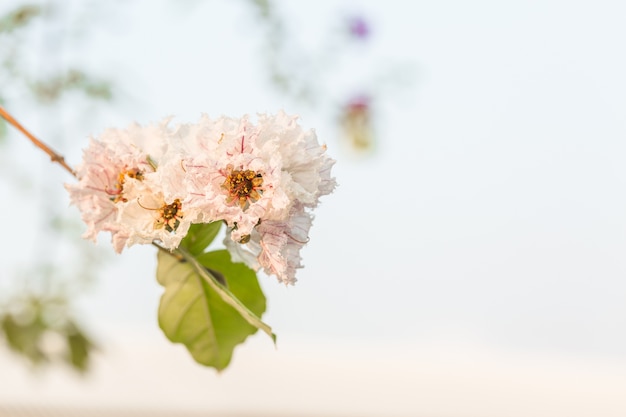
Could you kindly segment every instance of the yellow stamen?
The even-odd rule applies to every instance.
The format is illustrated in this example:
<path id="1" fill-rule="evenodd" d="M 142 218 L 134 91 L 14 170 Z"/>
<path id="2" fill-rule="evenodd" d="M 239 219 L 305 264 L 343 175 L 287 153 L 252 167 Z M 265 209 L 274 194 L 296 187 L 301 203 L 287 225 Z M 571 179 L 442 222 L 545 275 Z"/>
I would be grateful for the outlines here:
<path id="1" fill-rule="evenodd" d="M 154 228 L 159 229 L 163 227 L 169 232 L 172 232 L 176 230 L 180 224 L 180 221 L 183 217 L 182 209 L 182 205 L 179 199 L 175 199 L 173 203 L 169 204 L 164 204 L 159 210 L 160 217 L 155 221 Z"/>
<path id="2" fill-rule="evenodd" d="M 238 203 L 242 210 L 244 210 L 249 206 L 250 202 L 255 202 L 261 199 L 263 179 L 262 174 L 251 170 L 233 170 L 232 164 L 227 167 L 228 174 L 222 186 L 222 188 L 226 189 L 229 195 L 229 204 Z"/>
<path id="3" fill-rule="evenodd" d="M 126 170 L 119 173 L 117 181 L 115 185 L 115 189 L 113 192 L 114 196 L 110 199 L 115 203 L 122 201 L 122 202 L 126 202 L 127 200 L 123 195 L 124 184 L 126 180 L 126 177 L 135 179 L 139 181 L 143 181 L 144 177 L 144 173 L 137 169 L 133 169 L 129 170 Z"/>

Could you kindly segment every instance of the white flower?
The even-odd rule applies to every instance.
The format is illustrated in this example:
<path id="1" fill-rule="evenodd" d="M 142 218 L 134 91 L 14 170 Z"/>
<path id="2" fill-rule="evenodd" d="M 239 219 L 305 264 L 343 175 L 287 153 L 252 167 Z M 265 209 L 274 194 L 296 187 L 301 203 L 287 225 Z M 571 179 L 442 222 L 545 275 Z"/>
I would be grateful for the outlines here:
<path id="1" fill-rule="evenodd" d="M 223 143 L 230 139 L 235 143 L 229 144 L 228 152 L 215 154 L 220 158 L 217 164 L 219 174 L 213 183 L 221 188 L 214 187 L 212 191 L 218 195 L 228 195 L 224 200 L 242 195 L 241 199 L 228 207 L 228 216 L 223 217 L 232 229 L 230 236 L 226 236 L 225 243 L 235 260 L 247 263 L 254 270 L 263 269 L 265 273 L 276 276 L 281 283 L 292 284 L 296 282 L 296 269 L 301 268 L 300 249 L 307 243 L 312 217 L 307 211 L 317 206 L 320 197 L 333 191 L 336 185 L 330 171 L 335 161 L 326 155 L 326 147 L 319 145 L 314 130 L 304 131 L 297 122 L 297 117 L 280 112 L 276 115 L 258 115 L 258 125 L 251 125 L 248 121 L 233 135 L 219 137 Z M 244 193 L 237 194 L 241 189 L 245 184 Z M 259 185 L 257 193 L 255 187 L 255 179 Z M 219 168 L 226 165 L 226 170 Z"/>
<path id="2" fill-rule="evenodd" d="M 188 126 L 189 142 L 185 143 L 183 152 L 189 156 L 183 163 L 187 172 L 188 206 L 198 208 L 204 215 L 203 221 L 224 220 L 230 228 L 225 243 L 235 260 L 244 262 L 254 269 L 262 269 L 287 284 L 294 284 L 296 269 L 301 267 L 300 250 L 308 240 L 311 216 L 307 211 L 317 206 L 320 196 L 331 193 L 335 186 L 335 180 L 330 176 L 334 161 L 326 155 L 326 147 L 319 144 L 314 130 L 304 130 L 297 122 L 297 117 L 280 112 L 275 115 L 258 114 L 256 125 L 246 116 L 241 119 L 221 118 L 213 120 L 205 115 L 197 126 Z"/>
<path id="3" fill-rule="evenodd" d="M 162 174 L 156 172 L 158 165 L 164 161 L 171 133 L 167 126 L 169 119 L 165 119 L 161 123 L 144 127 L 134 124 L 126 129 L 107 129 L 96 139 L 91 139 L 89 146 L 84 152 L 83 161 L 77 168 L 78 184 L 65 184 L 70 194 L 70 201 L 77 206 L 87 227 L 84 237 L 95 241 L 98 233 L 102 231 L 111 231 L 114 249 L 119 253 L 124 247 L 148 239 L 149 229 L 155 230 L 154 220 L 151 226 L 145 221 L 147 217 L 157 220 L 165 206 L 164 199 L 170 198 L 167 204 L 172 204 L 176 197 L 164 196 L 160 188 Z M 153 238 L 169 242 L 172 238 L 166 238 L 160 229 L 156 231 Z M 140 204 L 146 206 L 142 217 L 135 209 Z M 156 200 L 162 204 L 152 207 Z"/>
<path id="4" fill-rule="evenodd" d="M 280 112 L 276 115 L 258 115 L 258 124 L 253 124 L 247 116 L 239 120 L 224 118 L 213 120 L 204 115 L 198 127 L 190 130 L 192 143 L 188 145 L 189 160 L 184 162 L 189 176 L 189 204 L 207 214 L 204 221 L 223 219 L 231 229 L 231 238 L 236 241 L 247 239 L 257 225 L 268 220 L 283 221 L 288 219 L 292 206 L 298 202 L 307 207 L 316 207 L 319 196 L 330 193 L 336 184 L 330 176 L 330 169 L 334 162 L 325 153 L 325 147 L 318 144 L 314 130 L 304 131 L 297 123 L 297 117 Z"/>
<path id="5" fill-rule="evenodd" d="M 126 130 L 108 129 L 98 139 L 92 139 L 77 172 L 79 184 L 67 185 L 72 203 L 77 205 L 88 228 L 85 237 L 95 240 L 100 231 L 111 231 L 113 246 L 118 253 L 128 246 L 158 241 L 165 248 L 176 249 L 192 223 L 225 221 L 229 228 L 226 243 L 234 258 L 276 277 L 285 284 L 296 283 L 296 270 L 301 267 L 300 251 L 307 241 L 312 218 L 309 211 L 316 207 L 320 197 L 333 191 L 336 183 L 330 172 L 335 161 L 326 155 L 326 147 L 319 144 L 314 130 L 303 130 L 295 117 L 280 112 L 275 115 L 258 114 L 256 125 L 246 116 L 239 119 L 224 117 L 212 119 L 204 115 L 198 123 L 168 127 L 169 118 L 158 124 L 144 127 L 133 125 Z"/>
<path id="6" fill-rule="evenodd" d="M 162 246 L 168 249 L 175 249 L 187 233 L 193 219 L 197 217 L 193 211 L 187 212 L 182 203 L 185 195 L 181 187 L 176 188 L 171 186 L 171 183 L 182 184 L 185 173 L 178 165 L 168 163 L 157 166 L 156 172 L 147 173 L 141 182 L 135 179 L 128 180 L 125 186 L 127 200 L 120 204 L 117 217 L 117 222 L 128 235 L 126 246 L 131 246 L 135 244 L 149 244 L 155 240 L 160 242 Z"/>
<path id="7" fill-rule="evenodd" d="M 335 179 L 331 177 L 331 169 L 335 162 L 326 153 L 326 146 L 319 144 L 314 130 L 303 130 L 297 122 L 298 116 L 290 116 L 280 111 L 277 115 L 259 115 L 259 137 L 257 141 L 262 144 L 272 143 L 280 154 L 281 160 L 281 169 L 285 179 L 285 185 L 290 200 L 300 202 L 306 207 L 313 208 L 317 206 L 320 197 L 331 193 L 336 185 Z"/>
<path id="8" fill-rule="evenodd" d="M 233 260 L 245 263 L 253 269 L 257 270 L 262 268 L 266 274 L 276 276 L 279 281 L 285 284 L 294 284 L 296 280 L 296 269 L 302 268 L 300 250 L 308 241 L 308 235 L 312 222 L 312 216 L 306 212 L 302 204 L 293 205 L 290 215 L 286 221 L 276 221 L 272 220 L 261 222 L 250 235 L 250 240 L 244 244 L 237 243 L 226 237 L 225 244 L 230 251 Z"/>

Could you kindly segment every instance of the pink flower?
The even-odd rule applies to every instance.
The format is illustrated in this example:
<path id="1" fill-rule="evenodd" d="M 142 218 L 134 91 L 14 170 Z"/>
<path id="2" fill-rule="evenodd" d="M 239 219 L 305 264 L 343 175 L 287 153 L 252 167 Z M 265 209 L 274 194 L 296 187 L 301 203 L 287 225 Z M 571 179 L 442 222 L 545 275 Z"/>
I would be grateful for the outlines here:
<path id="1" fill-rule="evenodd" d="M 263 222 L 257 226 L 250 236 L 250 240 L 244 244 L 237 243 L 227 237 L 225 243 L 235 261 L 243 262 L 255 270 L 262 268 L 267 275 L 275 275 L 280 282 L 293 285 L 297 280 L 295 276 L 297 269 L 302 268 L 300 250 L 308 241 L 308 235 L 312 222 L 312 217 L 301 204 L 293 205 L 289 218 L 284 221 L 269 220 Z"/>
<path id="2" fill-rule="evenodd" d="M 183 227 L 178 233 L 182 211 L 177 215 L 172 216 L 172 205 L 179 196 L 165 195 L 162 189 L 162 177 L 173 177 L 172 172 L 162 175 L 163 168 L 159 166 L 165 159 L 172 131 L 168 127 L 169 118 L 158 124 L 143 127 L 135 124 L 126 129 L 107 129 L 96 139 L 91 139 L 89 146 L 84 152 L 83 161 L 77 168 L 77 176 L 79 180 L 77 184 L 66 184 L 66 188 L 69 192 L 71 203 L 77 206 L 87 227 L 84 237 L 95 241 L 99 231 L 111 232 L 113 245 L 116 252 L 121 252 L 125 246 L 129 246 L 135 243 L 146 243 L 155 239 L 162 241 L 168 247 L 176 247 L 186 232 Z M 175 239 L 167 234 L 177 234 Z M 179 180 L 182 184 L 182 171 Z"/>
<path id="3" fill-rule="evenodd" d="M 111 232 L 114 249 L 119 253 L 125 247 L 157 241 L 165 248 L 176 249 L 192 223 L 223 221 L 229 226 L 225 243 L 235 258 L 276 277 L 283 283 L 294 284 L 296 271 L 301 265 L 300 250 L 308 240 L 312 217 L 309 211 L 316 207 L 320 197 L 333 191 L 336 184 L 330 172 L 334 162 L 326 153 L 326 147 L 319 144 L 314 130 L 304 130 L 297 122 L 297 117 L 280 112 L 275 115 L 258 114 L 256 124 L 246 116 L 240 119 L 225 117 L 212 119 L 205 115 L 197 124 L 185 124 L 170 128 L 168 118 L 156 125 L 145 126 L 133 125 L 124 130 L 108 129 L 90 143 L 84 154 L 83 163 L 77 168 L 78 184 L 66 185 L 72 202 L 78 207 L 87 226 L 85 237 L 95 241 L 99 231 Z"/>
<path id="4" fill-rule="evenodd" d="M 235 136 L 220 136 L 222 141 L 233 140 L 227 152 L 218 153 L 217 171 L 220 175 L 215 179 L 213 191 L 222 197 L 227 208 L 215 217 L 225 219 L 231 228 L 225 242 L 235 259 L 246 263 L 254 269 L 263 269 L 268 275 L 274 275 L 285 284 L 296 283 L 296 270 L 301 267 L 300 249 L 307 243 L 312 216 L 307 212 L 316 207 L 320 197 L 333 191 L 336 185 L 335 179 L 330 174 L 335 161 L 326 155 L 326 147 L 319 144 L 314 131 L 301 129 L 296 117 L 281 112 L 276 115 L 259 114 L 257 125 L 251 124 L 245 117 Z M 244 188 L 243 194 L 238 186 Z"/>
<path id="5" fill-rule="evenodd" d="M 231 229 L 230 233 L 232 240 L 239 241 L 247 238 L 258 224 L 269 220 L 284 221 L 288 219 L 291 209 L 297 202 L 309 207 L 316 207 L 319 196 L 331 192 L 335 185 L 334 180 L 330 176 L 330 169 L 334 162 L 325 153 L 325 146 L 320 146 L 313 130 L 305 131 L 297 124 L 297 117 L 280 112 L 276 115 L 258 115 L 258 122 L 254 125 L 247 116 L 238 121 L 227 118 L 212 120 L 204 116 L 197 128 L 193 128 L 192 143 L 187 149 L 189 159 L 183 163 L 188 173 L 188 204 L 204 213 L 204 221 L 224 220 Z"/>

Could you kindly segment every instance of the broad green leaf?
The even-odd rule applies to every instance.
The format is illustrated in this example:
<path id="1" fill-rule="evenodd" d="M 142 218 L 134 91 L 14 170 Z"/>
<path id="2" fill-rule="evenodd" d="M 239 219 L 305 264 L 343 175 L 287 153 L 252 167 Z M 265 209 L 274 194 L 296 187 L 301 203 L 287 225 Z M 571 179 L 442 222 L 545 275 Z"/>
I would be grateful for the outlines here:
<path id="1" fill-rule="evenodd" d="M 215 276 L 213 271 L 205 267 L 194 257 L 189 254 L 183 249 L 179 248 L 177 253 L 182 256 L 184 260 L 190 263 L 194 269 L 204 280 L 208 285 L 218 293 L 224 302 L 237 310 L 246 321 L 253 326 L 262 330 L 270 336 L 275 343 L 276 337 L 272 332 L 270 327 L 261 321 L 259 317 L 251 311 L 238 299 L 236 295 L 230 292 L 227 287 L 221 284 L 219 279 Z"/>
<path id="2" fill-rule="evenodd" d="M 220 250 L 201 254 L 197 259 L 203 266 L 211 270 L 219 271 L 224 277 L 227 282 L 228 290 L 253 313 L 259 317 L 262 315 L 266 308 L 266 301 L 259 284 L 255 272 L 242 263 L 233 263 L 228 250 Z M 226 278 L 231 276 L 231 279 Z"/>
<path id="3" fill-rule="evenodd" d="M 259 317 L 265 310 L 266 306 L 265 298 L 259 286 L 255 273 L 244 265 L 231 263 L 228 251 L 212 252 L 202 255 L 201 262 L 189 254 L 181 251 L 186 261 L 181 261 L 176 257 L 164 251 L 159 251 L 158 256 L 157 281 L 166 288 L 159 305 L 159 323 L 166 336 L 173 342 L 184 344 L 197 362 L 221 370 L 229 364 L 235 347 L 260 328 L 271 334 L 271 328 L 261 321 Z M 222 274 L 230 290 L 219 284 L 206 268 L 215 269 Z"/>
<path id="4" fill-rule="evenodd" d="M 216 237 L 222 225 L 222 221 L 217 221 L 210 223 L 196 224 L 192 224 L 187 234 L 180 244 L 180 246 L 186 249 L 191 254 L 196 256 L 204 252 L 205 250 Z"/>

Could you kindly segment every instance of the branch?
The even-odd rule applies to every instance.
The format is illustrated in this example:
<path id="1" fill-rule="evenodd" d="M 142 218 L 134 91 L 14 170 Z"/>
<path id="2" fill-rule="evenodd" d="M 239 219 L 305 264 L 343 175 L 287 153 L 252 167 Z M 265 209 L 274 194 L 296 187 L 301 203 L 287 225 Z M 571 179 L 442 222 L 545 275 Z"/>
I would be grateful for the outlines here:
<path id="1" fill-rule="evenodd" d="M 159 250 L 164 252 L 171 256 L 175 257 L 179 262 L 184 262 L 185 260 L 184 256 L 176 251 L 171 251 L 167 249 L 160 245 L 157 241 L 152 241 L 152 245 L 159 249 Z"/>
<path id="2" fill-rule="evenodd" d="M 55 162 L 59 164 L 67 171 L 73 176 L 76 177 L 76 173 L 65 161 L 64 157 L 54 151 L 47 145 L 43 142 L 38 139 L 25 128 L 16 120 L 0 105 L 0 116 L 2 117 L 10 124 L 23 134 L 37 147 L 44 151 L 48 155 L 50 156 L 52 162 Z"/>

